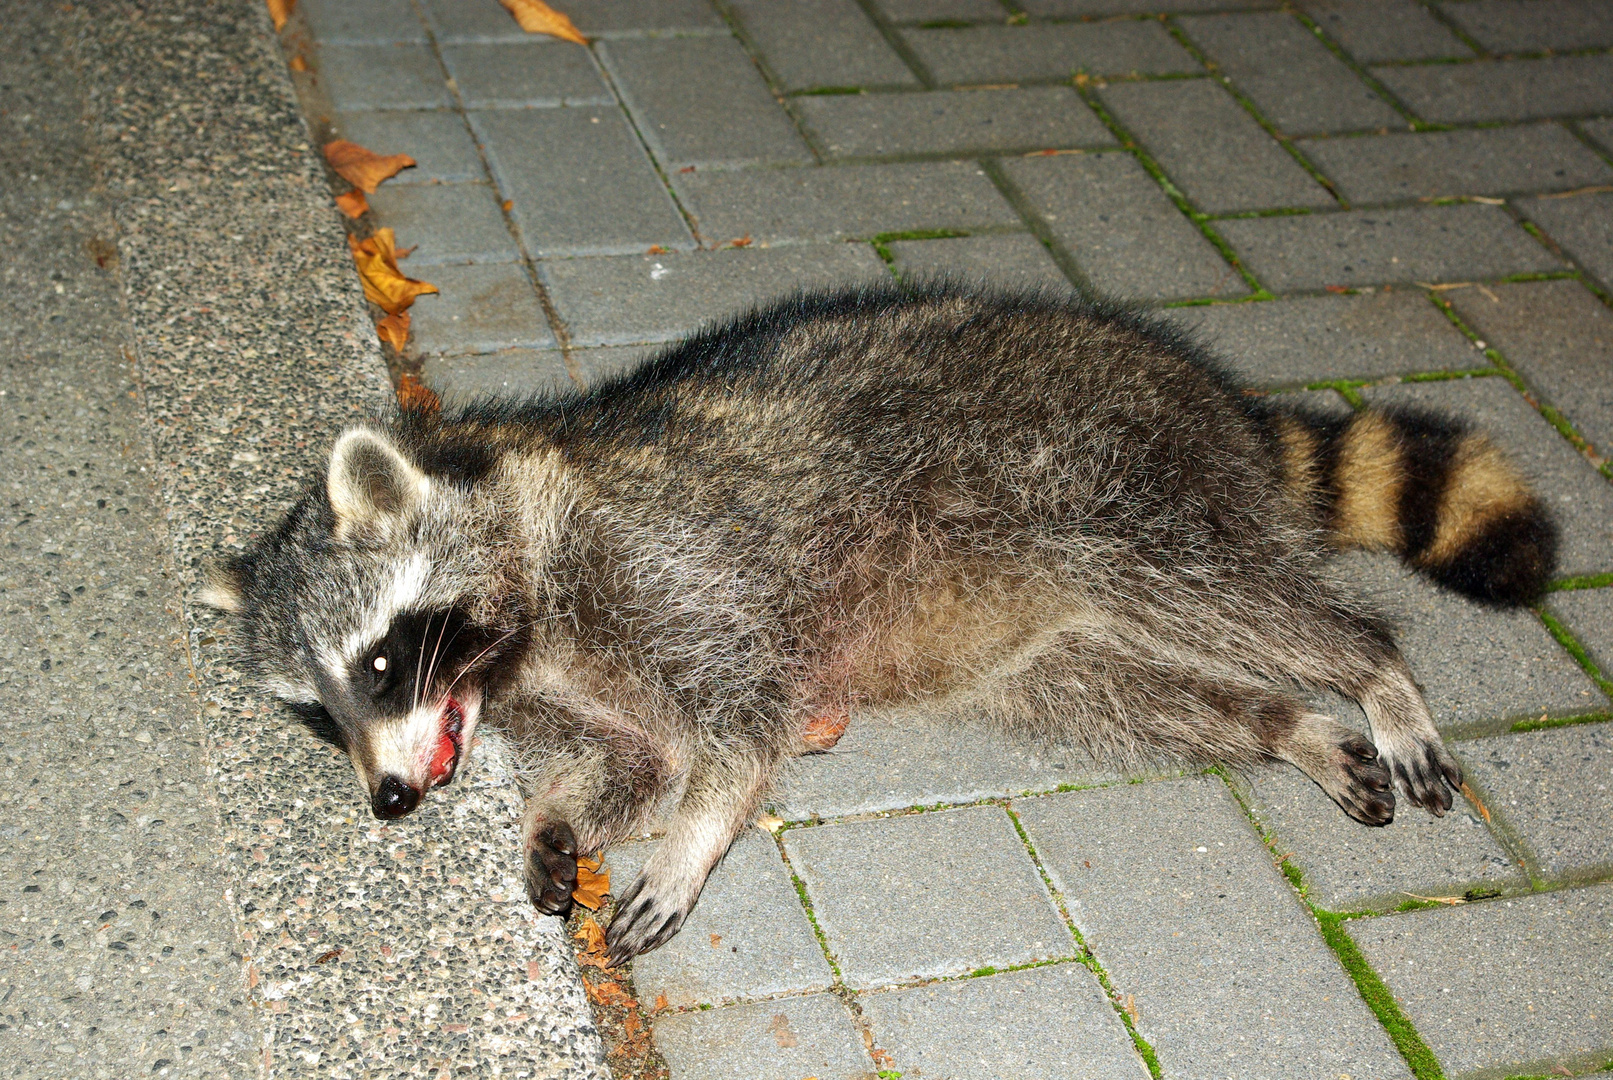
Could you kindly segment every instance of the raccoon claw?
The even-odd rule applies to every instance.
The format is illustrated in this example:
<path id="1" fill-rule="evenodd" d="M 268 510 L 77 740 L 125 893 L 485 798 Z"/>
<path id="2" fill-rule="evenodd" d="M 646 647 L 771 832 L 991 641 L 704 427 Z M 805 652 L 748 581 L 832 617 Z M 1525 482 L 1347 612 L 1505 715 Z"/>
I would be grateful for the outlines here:
<path id="1" fill-rule="evenodd" d="M 688 908 L 675 908 L 658 897 L 656 892 L 644 890 L 645 880 L 641 875 L 619 902 L 618 909 L 608 929 L 606 937 L 608 946 L 607 961 L 610 966 L 619 966 L 637 955 L 653 950 L 666 942 L 678 932 L 688 913 Z"/>
<path id="2" fill-rule="evenodd" d="M 550 822 L 539 826 L 532 839 L 527 869 L 529 897 L 537 910 L 544 914 L 565 915 L 570 909 L 577 876 L 576 841 L 572 829 L 565 822 Z"/>
<path id="3" fill-rule="evenodd" d="M 1379 750 L 1366 738 L 1353 734 L 1338 743 L 1341 770 L 1345 780 L 1344 788 L 1335 794 L 1335 798 L 1348 815 L 1364 824 L 1375 826 L 1387 825 L 1393 820 L 1395 803 L 1390 770 L 1380 758 Z"/>
<path id="4" fill-rule="evenodd" d="M 1454 806 L 1454 792 L 1461 788 L 1463 778 L 1460 766 L 1439 741 L 1419 741 L 1405 757 L 1394 757 L 1393 774 L 1410 803 L 1425 809 L 1434 816 L 1441 817 Z"/>

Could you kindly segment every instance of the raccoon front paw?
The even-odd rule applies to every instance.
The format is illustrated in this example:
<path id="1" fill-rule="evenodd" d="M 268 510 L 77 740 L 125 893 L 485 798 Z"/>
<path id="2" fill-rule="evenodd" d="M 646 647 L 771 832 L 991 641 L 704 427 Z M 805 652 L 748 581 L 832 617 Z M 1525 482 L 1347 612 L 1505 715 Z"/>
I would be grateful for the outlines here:
<path id="1" fill-rule="evenodd" d="M 1438 739 L 1409 736 L 1402 740 L 1387 740 L 1379 749 L 1395 780 L 1409 801 L 1437 817 L 1441 816 L 1454 805 L 1454 792 L 1459 791 L 1463 782 L 1462 770 L 1455 759 Z"/>
<path id="2" fill-rule="evenodd" d="M 698 886 L 691 892 L 680 885 L 654 881 L 646 871 L 641 874 L 618 902 L 617 911 L 607 931 L 608 961 L 611 966 L 617 966 L 666 942 L 678 932 L 690 911 L 699 891 Z"/>
<path id="3" fill-rule="evenodd" d="M 1367 825 L 1382 826 L 1393 821 L 1395 802 L 1390 772 L 1373 743 L 1361 735 L 1352 733 L 1336 745 L 1335 762 L 1342 782 L 1330 787 L 1329 792 L 1350 817 Z"/>
<path id="4" fill-rule="evenodd" d="M 576 840 L 572 828 L 564 822 L 544 822 L 537 827 L 531 840 L 527 866 L 528 895 L 536 909 L 545 914 L 564 915 L 570 910 L 577 877 Z"/>

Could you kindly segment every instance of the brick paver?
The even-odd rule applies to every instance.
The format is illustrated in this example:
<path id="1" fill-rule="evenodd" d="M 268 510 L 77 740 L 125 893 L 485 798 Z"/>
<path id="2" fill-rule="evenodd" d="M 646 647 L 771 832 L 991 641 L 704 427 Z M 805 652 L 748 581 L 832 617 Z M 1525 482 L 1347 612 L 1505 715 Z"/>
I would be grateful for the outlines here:
<path id="1" fill-rule="evenodd" d="M 1613 941 L 1613 887 L 1603 887 L 1351 922 L 1347 929 L 1450 1075 L 1487 1070 L 1481 1075 L 1558 1074 L 1605 1065 L 1613 1039 Z"/>
<path id="2" fill-rule="evenodd" d="M 1606 675 L 1613 657 L 1613 519 L 1613 481 L 1534 407 L 1555 407 L 1601 455 L 1613 441 L 1606 293 L 1613 273 L 1613 83 L 1606 6 L 1587 0 L 1299 0 L 1294 8 L 1247 0 L 578 0 L 559 5 L 594 42 L 588 49 L 520 32 L 498 0 L 302 0 L 316 130 L 419 161 L 375 193 L 366 223 L 394 227 L 411 272 L 443 290 L 418 301 L 405 362 L 451 401 L 597 386 L 698 325 L 796 289 L 860 280 L 946 275 L 1062 290 L 1087 287 L 1164 312 L 1251 382 L 1323 411 L 1398 401 L 1463 414 L 1492 432 L 1538 486 L 1564 528 L 1562 572 L 1584 587 L 1549 594 L 1545 612 Z M 1260 768 L 1229 782 L 1307 891 L 1296 895 L 1221 778 L 1128 780 L 1068 748 L 1029 745 L 968 720 L 859 715 L 834 750 L 797 761 L 765 807 L 792 823 L 781 840 L 750 829 L 718 869 L 680 936 L 634 963 L 634 989 L 647 1006 L 672 1079 L 908 1076 L 990 1078 L 1142 1075 L 1129 1024 L 1169 1076 L 1408 1076 L 1408 1070 L 1306 910 L 1390 912 L 1417 896 L 1464 901 L 1431 911 L 1352 918 L 1345 925 L 1448 1074 L 1538 1072 L 1613 1057 L 1613 1038 L 1585 1004 L 1605 998 L 1605 879 L 1613 873 L 1607 692 L 1534 612 L 1500 613 L 1443 593 L 1382 557 L 1348 557 L 1337 572 L 1397 619 L 1401 644 L 1478 799 L 1437 820 L 1404 804 L 1386 829 L 1359 827 L 1291 767 Z M 1414 381 L 1495 366 L 1487 346 L 1528 386 L 1527 398 L 1505 376 Z M 610 852 L 620 890 L 655 840 Z M 1354 704 L 1330 700 L 1318 705 L 1360 726 Z M 1003 806 L 1019 813 L 1040 869 Z M 1062 921 L 1061 896 L 1091 954 Z"/>

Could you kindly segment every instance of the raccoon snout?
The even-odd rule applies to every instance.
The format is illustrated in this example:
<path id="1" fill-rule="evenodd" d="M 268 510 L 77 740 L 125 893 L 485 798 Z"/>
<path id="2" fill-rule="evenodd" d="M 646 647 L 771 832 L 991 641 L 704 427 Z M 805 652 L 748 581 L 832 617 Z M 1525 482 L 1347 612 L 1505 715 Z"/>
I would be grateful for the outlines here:
<path id="1" fill-rule="evenodd" d="M 372 797 L 372 810 L 376 818 L 387 819 L 396 819 L 411 813 L 418 805 L 421 796 L 421 792 L 394 776 L 386 775 Z"/>

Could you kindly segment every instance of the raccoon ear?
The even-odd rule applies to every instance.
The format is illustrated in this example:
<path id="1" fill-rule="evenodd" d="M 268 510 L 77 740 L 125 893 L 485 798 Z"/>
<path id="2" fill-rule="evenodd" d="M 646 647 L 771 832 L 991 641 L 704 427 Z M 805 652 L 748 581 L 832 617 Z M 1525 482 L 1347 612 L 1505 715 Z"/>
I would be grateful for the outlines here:
<path id="1" fill-rule="evenodd" d="M 430 488 L 430 479 L 405 458 L 393 443 L 380 433 L 368 428 L 356 427 L 345 431 L 333 448 L 327 481 L 329 499 L 336 516 L 338 537 L 345 537 L 358 528 L 400 515 L 425 498 Z"/>
<path id="2" fill-rule="evenodd" d="M 248 568 L 244 561 L 235 557 L 228 558 L 206 565 L 203 572 L 204 582 L 199 598 L 202 604 L 229 614 L 238 614 L 243 610 Z"/>

